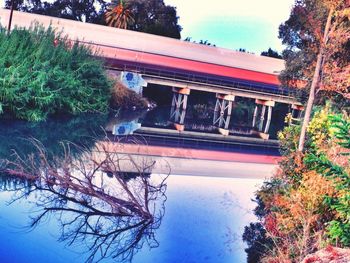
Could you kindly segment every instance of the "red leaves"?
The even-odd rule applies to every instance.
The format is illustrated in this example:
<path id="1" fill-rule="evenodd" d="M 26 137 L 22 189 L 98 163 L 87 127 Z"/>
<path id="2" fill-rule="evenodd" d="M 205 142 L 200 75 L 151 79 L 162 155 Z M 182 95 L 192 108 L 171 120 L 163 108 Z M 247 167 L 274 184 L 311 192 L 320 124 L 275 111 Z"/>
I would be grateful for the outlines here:
<path id="1" fill-rule="evenodd" d="M 279 232 L 277 226 L 277 221 L 275 217 L 271 214 L 268 214 L 265 219 L 265 223 L 264 225 L 266 229 L 268 232 L 269 233 L 274 236 L 279 236 Z"/>

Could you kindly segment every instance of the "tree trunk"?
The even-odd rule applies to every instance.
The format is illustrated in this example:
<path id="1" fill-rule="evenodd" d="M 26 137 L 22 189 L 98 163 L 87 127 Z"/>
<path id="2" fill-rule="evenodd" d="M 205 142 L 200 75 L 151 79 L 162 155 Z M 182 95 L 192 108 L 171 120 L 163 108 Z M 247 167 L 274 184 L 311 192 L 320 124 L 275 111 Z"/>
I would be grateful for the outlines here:
<path id="1" fill-rule="evenodd" d="M 306 134 L 306 130 L 310 120 L 312 109 L 315 97 L 315 92 L 317 87 L 319 83 L 320 74 L 322 69 L 321 67 L 326 43 L 327 43 L 329 31 L 331 23 L 332 13 L 333 15 L 334 10 L 332 7 L 329 11 L 329 12 L 323 38 L 317 58 L 316 66 L 315 69 L 314 74 L 311 85 L 307 105 L 305 110 L 305 114 L 302 125 L 300 135 L 298 149 L 298 151 L 302 152 L 304 148 L 305 138 Z"/>
<path id="2" fill-rule="evenodd" d="M 8 31 L 7 33 L 9 36 L 11 29 L 12 20 L 14 8 L 14 0 L 11 0 L 11 5 L 10 14 L 8 26 Z"/>

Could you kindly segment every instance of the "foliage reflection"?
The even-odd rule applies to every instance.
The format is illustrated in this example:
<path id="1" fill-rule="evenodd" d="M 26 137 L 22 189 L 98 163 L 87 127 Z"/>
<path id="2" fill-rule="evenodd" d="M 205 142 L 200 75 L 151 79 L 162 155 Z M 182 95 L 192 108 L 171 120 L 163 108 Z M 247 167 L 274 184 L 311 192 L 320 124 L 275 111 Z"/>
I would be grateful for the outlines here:
<path id="1" fill-rule="evenodd" d="M 9 159 L 14 150 L 23 157 L 26 156 L 34 151 L 33 145 L 29 139 L 34 138 L 43 144 L 48 154 L 54 156 L 62 156 L 63 154 L 62 148 L 60 145 L 61 142 L 69 142 L 87 147 L 92 147 L 95 143 L 96 139 L 103 137 L 105 134 L 102 128 L 107 121 L 108 117 L 107 115 L 90 114 L 83 114 L 76 117 L 65 117 L 49 119 L 43 122 L 29 122 L 18 120 L 1 120 L 0 131 L 0 159 Z M 72 149 L 72 155 L 74 149 Z"/>

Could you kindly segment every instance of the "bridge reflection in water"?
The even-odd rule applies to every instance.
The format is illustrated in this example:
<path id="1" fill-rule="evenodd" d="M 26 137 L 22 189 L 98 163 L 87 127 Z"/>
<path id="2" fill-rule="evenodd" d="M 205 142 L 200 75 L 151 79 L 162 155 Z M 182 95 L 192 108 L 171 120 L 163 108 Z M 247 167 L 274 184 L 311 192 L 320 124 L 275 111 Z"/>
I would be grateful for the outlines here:
<path id="1" fill-rule="evenodd" d="M 276 127 L 276 123 L 273 123 L 272 139 L 267 140 L 259 137 L 257 129 L 252 127 L 251 118 L 246 118 L 249 112 L 254 112 L 254 109 L 245 109 L 243 120 L 238 120 L 234 110 L 231 115 L 224 115 L 216 114 L 210 115 L 210 111 L 215 106 L 205 105 L 201 105 L 189 105 L 188 109 L 178 113 L 172 108 L 168 107 L 161 107 L 148 112 L 141 112 L 139 116 L 135 115 L 131 118 L 127 118 L 120 116 L 111 119 L 106 126 L 106 130 L 116 136 L 122 136 L 135 135 L 141 140 L 147 139 L 148 143 L 159 145 L 166 145 L 179 146 L 187 148 L 212 148 L 231 149 L 241 150 L 245 148 L 255 148 L 255 150 L 263 149 L 264 150 L 270 149 L 276 154 L 278 147 L 278 143 L 276 139 L 276 130 L 281 129 L 281 125 Z M 177 116 L 188 113 L 187 118 L 184 117 L 180 124 L 173 119 Z M 261 126 L 262 120 L 256 117 L 255 123 L 266 129 L 266 126 Z M 228 122 L 231 117 L 240 125 L 235 126 Z M 282 110 L 283 115 L 278 118 L 283 126 L 283 121 L 286 109 Z M 203 111 L 196 106 L 205 107 L 204 112 L 200 112 L 201 117 L 196 116 L 198 111 Z M 227 127 L 219 128 L 220 122 Z M 246 126 L 243 122 L 249 122 Z"/>
<path id="2" fill-rule="evenodd" d="M 0 158 L 8 158 L 14 145 L 23 154 L 32 156 L 32 149 L 25 150 L 28 140 L 22 138 L 34 137 L 40 140 L 46 149 L 39 154 L 46 158 L 37 163 L 23 163 L 38 180 L 23 184 L 20 179 L 28 173 L 6 182 L 4 175 L 0 179 L 1 235 L 7 238 L 0 240 L 0 252 L 3 262 L 81 262 L 85 259 L 91 263 L 103 258 L 104 262 L 132 262 L 136 263 L 157 262 L 243 262 L 246 257 L 240 236 L 246 223 L 255 219 L 251 211 L 255 205 L 251 199 L 262 179 L 271 175 L 276 166 L 277 158 L 268 154 L 245 152 L 234 152 L 181 148 L 170 145 L 145 145 L 146 135 L 140 135 L 117 137 L 115 141 L 106 140 L 106 134 L 98 128 L 104 126 L 105 115 L 100 122 L 97 116 L 81 116 L 80 120 L 53 120 L 42 123 L 31 124 L 20 122 L 3 123 L 0 129 L 1 145 Z M 30 199 L 31 203 L 25 202 L 24 198 L 11 207 L 3 205 L 8 200 L 14 186 L 20 196 Z M 29 214 L 36 228 L 24 232 L 13 228 L 27 226 L 28 218 L 23 214 Z M 220 136 L 225 139 L 220 144 L 229 143 L 230 137 L 208 133 L 201 139 L 215 145 L 210 136 Z M 109 122 L 106 127 L 113 127 L 119 124 L 132 121 L 135 115 Z M 188 137 L 183 146 L 197 148 L 198 138 Z M 72 147 L 62 147 L 61 141 L 69 140 L 78 148 L 75 152 Z M 265 140 L 265 144 L 272 144 L 272 140 Z M 172 173 L 164 182 L 165 174 Z M 63 149 L 63 154 L 59 154 L 58 147 Z M 69 148 L 71 155 L 64 155 Z M 254 138 L 259 144 L 262 139 Z M 171 132 L 179 134 L 175 129 Z M 93 138 L 97 139 L 97 147 Z M 191 132 L 184 130 L 183 134 Z"/>
<path id="3" fill-rule="evenodd" d="M 230 124 L 236 121 L 231 117 L 234 106 L 233 102 L 241 98 L 249 99 L 254 101 L 255 107 L 250 125 L 252 134 L 266 140 L 270 137 L 270 126 L 274 122 L 273 109 L 277 103 L 287 104 L 295 111 L 294 118 L 300 118 L 303 108 L 296 90 L 282 86 L 278 78 L 279 73 L 284 69 L 284 60 L 255 55 L 217 47 L 211 47 L 153 35 L 63 19 L 14 11 L 13 26 L 30 27 L 34 20 L 67 35 L 67 41 L 77 41 L 97 51 L 96 55 L 102 58 L 105 62 L 105 66 L 114 74 L 118 75 L 124 72 L 131 72 L 142 76 L 149 86 L 156 85 L 172 91 L 172 100 L 168 102 L 171 106 L 169 120 L 176 129 L 181 132 L 185 130 L 185 120 L 188 113 L 188 102 L 194 91 L 199 91 L 215 94 L 216 101 L 211 124 L 219 134 L 227 136 L 232 133 L 229 128 Z M 0 9 L 1 24 L 7 25 L 9 10 Z M 146 87 L 146 82 L 141 85 Z"/>

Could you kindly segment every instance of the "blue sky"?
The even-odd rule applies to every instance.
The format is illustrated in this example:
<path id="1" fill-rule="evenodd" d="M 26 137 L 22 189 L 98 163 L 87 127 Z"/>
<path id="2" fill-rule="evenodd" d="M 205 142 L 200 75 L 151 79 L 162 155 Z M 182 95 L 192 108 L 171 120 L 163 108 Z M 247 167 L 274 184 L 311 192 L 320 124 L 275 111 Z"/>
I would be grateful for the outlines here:
<path id="1" fill-rule="evenodd" d="M 270 47 L 281 52 L 284 49 L 278 37 L 278 28 L 281 23 L 288 19 L 294 0 L 218 0 L 214 1 L 192 0 L 164 0 L 168 4 L 177 7 L 177 12 L 180 18 L 179 23 L 183 27 L 182 34 L 182 38 L 192 37 L 192 40 L 207 40 L 211 43 L 221 47 L 232 49 L 244 48 L 248 51 L 260 54 L 260 52 L 266 50 Z"/>
<path id="2" fill-rule="evenodd" d="M 180 18 L 179 22 L 183 29 L 181 34 L 183 39 L 189 37 L 198 42 L 200 40 L 207 40 L 211 43 L 217 46 L 232 49 L 236 49 L 243 48 L 250 52 L 258 54 L 262 51 L 266 50 L 270 47 L 275 50 L 282 51 L 283 47 L 278 37 L 278 26 L 288 18 L 294 0 L 218 0 L 214 1 L 192 0 L 164 0 L 166 4 L 177 7 L 177 13 Z M 4 0 L 0 0 L 0 5 L 3 6 Z"/>

